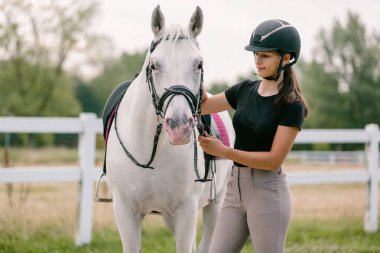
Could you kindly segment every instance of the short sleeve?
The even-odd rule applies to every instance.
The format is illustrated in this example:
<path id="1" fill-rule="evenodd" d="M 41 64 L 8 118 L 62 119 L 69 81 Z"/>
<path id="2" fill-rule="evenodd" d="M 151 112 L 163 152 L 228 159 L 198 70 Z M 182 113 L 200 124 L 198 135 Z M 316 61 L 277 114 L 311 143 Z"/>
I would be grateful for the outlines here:
<path id="1" fill-rule="evenodd" d="M 295 127 L 301 130 L 303 124 L 304 118 L 304 109 L 303 104 L 299 101 L 293 102 L 295 103 L 285 105 L 282 109 L 280 113 L 279 121 L 279 125 L 287 126 L 291 127 Z"/>
<path id="2" fill-rule="evenodd" d="M 238 96 L 239 98 L 239 93 L 242 87 L 246 81 L 242 81 L 242 82 L 236 84 L 232 86 L 225 91 L 225 95 L 227 99 L 228 102 L 232 108 L 236 110 L 237 106 Z"/>

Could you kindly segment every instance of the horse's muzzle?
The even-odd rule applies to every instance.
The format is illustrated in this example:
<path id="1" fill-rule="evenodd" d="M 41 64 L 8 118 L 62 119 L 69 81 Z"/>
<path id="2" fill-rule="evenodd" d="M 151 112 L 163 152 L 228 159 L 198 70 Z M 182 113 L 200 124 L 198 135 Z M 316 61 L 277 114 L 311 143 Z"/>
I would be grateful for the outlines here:
<path id="1" fill-rule="evenodd" d="M 193 132 L 194 125 L 194 121 L 193 117 L 187 118 L 189 117 L 183 116 L 181 117 L 171 117 L 165 118 L 164 128 L 168 134 L 170 143 L 173 145 L 182 145 L 187 144 L 191 140 L 191 136 Z"/>

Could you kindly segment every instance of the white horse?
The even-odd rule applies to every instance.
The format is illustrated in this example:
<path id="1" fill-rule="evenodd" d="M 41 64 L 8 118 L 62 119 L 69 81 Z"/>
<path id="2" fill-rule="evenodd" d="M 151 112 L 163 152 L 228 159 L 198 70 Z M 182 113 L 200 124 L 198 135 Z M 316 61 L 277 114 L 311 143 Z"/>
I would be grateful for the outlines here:
<path id="1" fill-rule="evenodd" d="M 232 165 L 231 161 L 221 159 L 216 161 L 217 174 L 212 182 L 195 182 L 198 173 L 203 178 L 205 169 L 203 152 L 196 140 L 198 133 L 193 129 L 197 122 L 197 114 L 200 104 L 200 86 L 203 72 L 202 59 L 196 39 L 202 29 L 203 15 L 201 10 L 198 6 L 192 16 L 187 30 L 174 26 L 165 29 L 165 19 L 158 5 L 153 11 L 151 24 L 154 35 L 150 50 L 147 55 L 141 72 L 131 84 L 120 103 L 115 117 L 110 128 L 108 140 L 106 161 L 109 185 L 112 193 L 115 218 L 122 242 L 124 253 L 140 253 L 141 243 L 141 224 L 144 216 L 153 212 L 161 214 L 165 222 L 176 238 L 176 252 L 185 253 L 194 252 L 198 209 L 203 207 L 203 222 L 202 239 L 198 251 L 207 253 L 218 214 L 225 194 L 226 180 Z M 233 144 L 234 136 L 231 120 L 227 112 L 219 114 L 229 134 L 229 142 Z M 160 134 L 160 122 L 167 134 Z M 208 201 L 212 192 L 216 201 Z"/>

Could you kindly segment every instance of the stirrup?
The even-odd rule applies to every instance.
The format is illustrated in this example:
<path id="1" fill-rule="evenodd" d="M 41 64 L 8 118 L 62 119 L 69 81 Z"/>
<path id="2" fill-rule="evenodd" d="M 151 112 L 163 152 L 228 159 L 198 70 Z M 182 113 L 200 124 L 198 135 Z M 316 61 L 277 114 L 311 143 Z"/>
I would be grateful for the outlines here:
<path id="1" fill-rule="evenodd" d="M 98 197 L 98 192 L 100 183 L 103 176 L 106 176 L 106 173 L 103 172 L 97 181 L 95 193 L 94 201 L 99 202 L 111 202 L 113 201 L 112 194 L 110 198 L 102 198 Z"/>
<path id="2" fill-rule="evenodd" d="M 214 165 L 211 169 L 212 176 L 210 186 L 210 193 L 208 201 L 208 203 L 216 203 L 216 197 L 217 193 L 216 184 L 216 162 L 217 161 L 213 160 L 213 166 Z M 211 166 L 212 164 L 210 164 L 210 168 Z"/>

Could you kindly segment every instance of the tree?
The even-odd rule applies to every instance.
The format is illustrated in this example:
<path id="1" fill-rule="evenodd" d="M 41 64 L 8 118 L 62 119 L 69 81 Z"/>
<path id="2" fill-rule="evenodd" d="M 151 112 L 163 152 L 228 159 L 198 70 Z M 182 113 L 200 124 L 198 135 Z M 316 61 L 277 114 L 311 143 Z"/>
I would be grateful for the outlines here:
<path id="1" fill-rule="evenodd" d="M 207 89 L 207 93 L 208 92 L 214 95 L 219 93 L 222 92 L 223 92 L 230 87 L 227 83 L 212 83 L 210 88 Z"/>
<path id="2" fill-rule="evenodd" d="M 25 115 L 29 116 L 36 115 L 77 116 L 81 109 L 73 93 L 73 80 L 65 73 L 65 66 L 71 55 L 85 53 L 95 44 L 96 36 L 87 31 L 97 10 L 97 4 L 93 1 L 83 1 L 77 0 L 65 1 L 65 5 L 58 1 L 40 2 L 25 0 L 2 0 L 0 4 L 0 93 L 1 107 L 0 114 Z"/>
<path id="3" fill-rule="evenodd" d="M 302 74 L 302 83 L 305 89 L 305 93 L 310 106 L 310 126 L 317 128 L 362 128 L 369 123 L 380 124 L 379 110 L 380 112 L 380 91 L 379 87 L 380 81 L 380 37 L 378 33 L 368 34 L 364 26 L 360 21 L 358 16 L 348 11 L 347 21 L 344 25 L 336 19 L 331 31 L 321 30 L 319 37 L 319 44 L 315 50 L 316 54 L 310 63 L 301 64 Z"/>
<path id="4" fill-rule="evenodd" d="M 324 64 L 319 63 L 314 60 L 309 63 L 307 63 L 301 60 L 298 65 L 300 69 L 301 79 L 300 86 L 309 105 L 309 116 L 305 119 L 304 126 L 306 128 L 340 128 L 344 119 L 344 113 L 341 107 L 336 105 L 342 105 L 344 100 L 337 87 L 338 85 L 336 80 L 333 76 L 326 73 L 324 68 Z"/>
<path id="5" fill-rule="evenodd" d="M 76 97 L 81 104 L 83 113 L 84 112 L 89 112 L 98 113 L 102 108 L 102 106 L 96 97 L 93 90 L 89 85 L 82 80 L 76 77 L 75 82 L 75 93 Z"/>
<path id="6" fill-rule="evenodd" d="M 114 88 L 116 87 L 124 81 L 134 79 L 136 75 L 141 71 L 146 55 L 146 51 L 142 51 L 129 54 L 125 52 L 120 55 L 120 57 L 106 60 L 103 64 L 103 69 L 101 74 L 90 81 L 90 86 L 96 99 L 100 105 L 100 110 L 97 115 L 101 115 L 104 106 L 108 98 L 111 94 Z"/>

